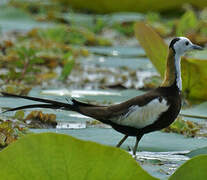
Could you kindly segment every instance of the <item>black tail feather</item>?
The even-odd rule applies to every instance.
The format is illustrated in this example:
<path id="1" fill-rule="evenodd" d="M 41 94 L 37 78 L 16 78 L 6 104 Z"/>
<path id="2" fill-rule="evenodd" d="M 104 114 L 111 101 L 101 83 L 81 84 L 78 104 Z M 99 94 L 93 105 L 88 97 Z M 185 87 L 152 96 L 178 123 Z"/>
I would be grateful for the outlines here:
<path id="1" fill-rule="evenodd" d="M 72 101 L 74 105 L 79 106 L 89 106 L 93 107 L 97 105 L 91 104 L 90 104 L 83 102 L 77 100 L 72 98 L 71 101 Z"/>
<path id="2" fill-rule="evenodd" d="M 58 103 L 56 102 L 58 101 L 51 100 L 40 98 L 39 98 L 28 96 L 17 95 L 3 92 L 0 93 L 4 96 L 2 97 L 7 97 L 20 98 L 34 101 L 46 103 L 53 104 Z M 61 102 L 58 102 L 60 105 L 61 103 Z M 64 103 L 62 103 L 64 105 L 66 104 Z"/>
<path id="3" fill-rule="evenodd" d="M 43 108 L 60 109 L 69 110 L 73 111 L 77 111 L 77 107 L 73 104 L 65 103 L 52 100 L 45 99 L 33 97 L 28 96 L 24 96 L 18 95 L 2 92 L 1 93 L 3 97 L 7 97 L 20 98 L 34 101 L 38 102 L 42 102 L 46 104 L 34 104 L 22 106 L 14 108 L 12 108 L 3 112 L 3 113 L 11 111 L 22 110 L 20 109 L 37 108 Z"/>
<path id="4" fill-rule="evenodd" d="M 55 109 L 59 109 L 59 107 L 56 107 L 52 104 L 33 104 L 31 105 L 27 105 L 14 108 L 12 108 L 2 112 L 3 113 L 14 111 L 25 109 L 38 108 L 46 108 Z"/>

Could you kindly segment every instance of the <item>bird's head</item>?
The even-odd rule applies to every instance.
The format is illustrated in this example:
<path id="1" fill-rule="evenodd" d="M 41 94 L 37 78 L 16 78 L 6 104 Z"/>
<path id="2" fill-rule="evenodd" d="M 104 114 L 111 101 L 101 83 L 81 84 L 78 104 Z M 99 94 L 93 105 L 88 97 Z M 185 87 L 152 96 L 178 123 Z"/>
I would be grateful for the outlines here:
<path id="1" fill-rule="evenodd" d="M 181 56 L 184 55 L 185 52 L 195 49 L 196 50 L 200 50 L 204 49 L 200 46 L 193 44 L 188 38 L 184 37 L 177 37 L 173 39 L 170 44 L 169 48 L 173 48 L 171 49 L 175 52 L 174 53 Z"/>

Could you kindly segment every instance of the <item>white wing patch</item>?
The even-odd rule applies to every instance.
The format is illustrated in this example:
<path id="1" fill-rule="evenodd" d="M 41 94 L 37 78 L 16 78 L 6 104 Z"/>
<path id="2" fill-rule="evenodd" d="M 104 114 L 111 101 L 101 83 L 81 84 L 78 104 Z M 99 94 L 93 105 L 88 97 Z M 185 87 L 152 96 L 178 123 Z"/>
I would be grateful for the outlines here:
<path id="1" fill-rule="evenodd" d="M 160 102 L 158 98 L 156 98 L 146 105 L 141 107 L 140 107 L 137 105 L 131 106 L 126 114 L 118 118 L 114 118 L 110 120 L 120 125 L 128 126 L 138 128 L 138 129 L 143 128 L 149 125 L 154 123 L 160 115 L 161 114 L 166 111 L 169 107 L 169 105 L 167 105 L 167 101 L 164 99 Z"/>

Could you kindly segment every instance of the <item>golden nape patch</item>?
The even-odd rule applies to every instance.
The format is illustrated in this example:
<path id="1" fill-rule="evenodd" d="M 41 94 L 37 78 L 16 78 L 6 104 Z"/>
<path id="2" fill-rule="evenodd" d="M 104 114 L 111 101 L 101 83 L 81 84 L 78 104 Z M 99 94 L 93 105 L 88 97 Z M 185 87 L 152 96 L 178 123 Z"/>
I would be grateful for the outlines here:
<path id="1" fill-rule="evenodd" d="M 172 48 L 169 48 L 169 51 L 167 59 L 166 66 L 165 77 L 162 84 L 161 85 L 162 87 L 166 87 L 171 86 L 175 81 L 175 77 L 176 79 L 175 74 L 176 71 L 175 66 L 175 58 L 174 53 Z"/>

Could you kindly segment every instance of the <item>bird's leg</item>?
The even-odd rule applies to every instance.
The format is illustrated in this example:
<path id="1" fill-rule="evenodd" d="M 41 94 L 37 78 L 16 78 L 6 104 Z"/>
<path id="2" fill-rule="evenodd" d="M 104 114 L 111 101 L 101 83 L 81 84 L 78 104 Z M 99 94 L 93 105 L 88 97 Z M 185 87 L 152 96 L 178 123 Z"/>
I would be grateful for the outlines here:
<path id="1" fill-rule="evenodd" d="M 116 147 L 120 147 L 123 143 L 128 137 L 128 135 L 125 135 L 116 146 Z"/>
<path id="2" fill-rule="evenodd" d="M 135 157 L 137 149 L 138 145 L 139 142 L 143 135 L 140 135 L 136 136 L 136 141 L 135 145 L 133 149 L 133 154 Z"/>

